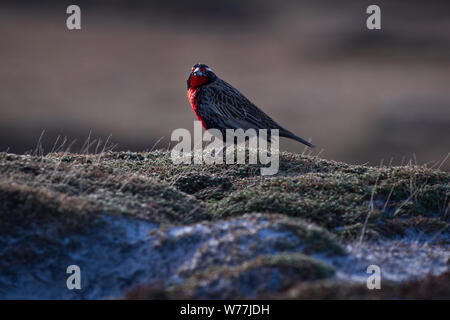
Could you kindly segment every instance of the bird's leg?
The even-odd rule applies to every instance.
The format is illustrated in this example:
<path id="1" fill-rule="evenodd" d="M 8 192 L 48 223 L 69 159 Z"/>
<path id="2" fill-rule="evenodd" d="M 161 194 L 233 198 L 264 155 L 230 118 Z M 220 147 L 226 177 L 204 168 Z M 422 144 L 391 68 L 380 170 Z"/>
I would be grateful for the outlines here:
<path id="1" fill-rule="evenodd" d="M 226 148 L 227 146 L 225 142 L 223 146 L 221 149 L 217 154 L 221 155 L 220 154 L 222 155 L 222 158 L 225 153 Z"/>

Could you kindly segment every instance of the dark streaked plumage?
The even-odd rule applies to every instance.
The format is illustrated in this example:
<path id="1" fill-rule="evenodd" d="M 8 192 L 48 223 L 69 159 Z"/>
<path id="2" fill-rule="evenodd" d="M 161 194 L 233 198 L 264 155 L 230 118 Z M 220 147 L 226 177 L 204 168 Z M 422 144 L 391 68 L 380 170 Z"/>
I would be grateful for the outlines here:
<path id="1" fill-rule="evenodd" d="M 225 129 L 241 129 L 245 130 L 250 129 L 279 129 L 279 136 L 289 138 L 298 141 L 310 147 L 314 147 L 309 142 L 297 136 L 279 125 L 235 88 L 215 75 L 209 67 L 203 64 L 195 64 L 187 81 L 188 89 L 188 98 L 197 116 L 202 123 L 205 129 L 219 129 L 225 137 Z"/>

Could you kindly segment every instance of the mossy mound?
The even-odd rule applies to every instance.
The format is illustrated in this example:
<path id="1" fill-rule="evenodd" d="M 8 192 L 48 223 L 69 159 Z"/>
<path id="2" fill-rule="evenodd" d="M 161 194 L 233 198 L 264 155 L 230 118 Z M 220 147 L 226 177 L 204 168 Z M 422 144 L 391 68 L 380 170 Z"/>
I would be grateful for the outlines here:
<path id="1" fill-rule="evenodd" d="M 91 217 L 99 213 L 118 214 L 129 214 L 152 222 L 176 224 L 183 224 L 212 219 L 211 215 L 204 205 L 193 197 L 179 191 L 168 183 L 153 176 L 148 176 L 119 165 L 121 160 L 112 161 L 107 159 L 102 160 L 99 156 L 89 155 L 54 154 L 43 157 L 22 156 L 0 153 L 0 218 L 2 222 L 15 221 L 20 220 L 24 223 L 38 219 L 57 217 L 58 219 L 67 218 L 69 223 L 75 224 L 80 217 Z"/>
<path id="2" fill-rule="evenodd" d="M 161 254 L 160 260 L 154 261 L 157 271 L 161 263 L 174 266 L 162 276 L 170 280 L 172 276 L 190 280 L 180 287 L 190 296 L 207 297 L 206 293 L 220 297 L 232 297 L 239 294 L 246 297 L 260 297 L 278 292 L 288 295 L 289 283 L 329 283 L 339 286 L 333 278 L 333 268 L 320 261 L 347 255 L 340 243 L 351 244 L 356 240 L 371 241 L 376 239 L 391 241 L 414 234 L 424 235 L 445 249 L 450 242 L 449 216 L 450 194 L 450 174 L 424 166 L 380 167 L 355 166 L 310 156 L 285 153 L 280 154 L 280 170 L 276 176 L 260 176 L 261 165 L 174 165 L 168 151 L 154 151 L 145 153 L 111 152 L 96 154 L 51 153 L 45 156 L 15 155 L 0 152 L 0 230 L 3 237 L 0 242 L 7 244 L 17 263 L 21 258 L 9 241 L 8 234 L 19 240 L 22 230 L 26 230 L 29 239 L 34 239 L 35 228 L 40 230 L 42 245 L 57 235 L 69 236 L 83 234 L 90 242 L 89 230 L 108 230 L 108 217 L 124 217 L 134 220 L 142 219 L 151 224 L 151 233 L 139 239 L 139 250 L 153 250 Z M 264 278 L 278 279 L 276 286 L 258 286 Z M 173 292 L 164 284 L 163 290 L 155 290 L 168 297 L 173 297 Z M 56 254 L 63 239 L 51 246 Z M 107 244 L 114 248 L 119 238 L 115 237 Z M 141 254 L 136 251 L 134 257 L 137 265 Z M 226 290 L 221 287 L 221 279 L 227 283 Z M 94 240 L 101 242 L 102 234 Z M 130 243 L 134 241 L 133 235 L 129 235 Z M 102 220 L 103 228 L 97 225 Z M 155 277 L 160 275 L 152 271 Z"/>
<path id="3" fill-rule="evenodd" d="M 276 213 L 305 219 L 324 227 L 344 239 L 354 239 L 360 236 L 367 218 L 366 232 L 365 236 L 370 238 L 403 236 L 407 230 L 414 228 L 428 233 L 448 231 L 448 213 L 450 194 L 450 177 L 448 173 L 423 166 L 381 167 L 354 166 L 309 156 L 282 153 L 280 157 L 280 169 L 278 174 L 272 177 L 261 177 L 259 165 L 172 165 L 169 152 L 154 152 L 140 155 L 144 158 L 123 154 L 119 157 L 127 160 L 127 166 L 143 174 L 151 174 L 172 184 L 180 190 L 193 195 L 199 200 L 203 202 L 216 218 L 241 215 L 245 213 L 256 212 Z"/>
<path id="4" fill-rule="evenodd" d="M 280 169 L 278 174 L 272 177 L 260 176 L 260 165 L 176 165 L 171 162 L 170 152 L 155 151 L 146 153 L 114 152 L 96 155 L 82 155 L 61 153 L 51 154 L 44 157 L 23 156 L 0 153 L 0 193 L 4 213 L 13 210 L 24 210 L 33 203 L 32 194 L 40 194 L 38 207 L 49 205 L 49 210 L 34 210 L 34 214 L 51 214 L 57 211 L 84 214 L 99 212 L 132 214 L 156 222 L 179 224 L 207 221 L 254 212 L 273 213 L 301 218 L 315 223 L 344 239 L 354 239 L 360 236 L 365 222 L 365 236 L 370 238 L 402 236 L 409 229 L 414 228 L 428 233 L 448 231 L 450 191 L 450 173 L 419 166 L 389 167 L 378 168 L 363 166 L 355 166 L 314 157 L 284 153 L 280 154 Z"/>
<path id="5" fill-rule="evenodd" d="M 271 293 L 263 296 L 267 299 L 328 299 L 383 299 L 424 299 L 428 300 L 433 299 L 448 299 L 450 296 L 450 271 L 439 275 L 428 275 L 425 279 L 408 281 L 399 285 L 394 283 L 383 283 L 380 289 L 368 290 L 366 284 L 345 283 L 326 280 L 309 283 L 297 283 L 283 293 L 275 295 Z"/>
<path id="6" fill-rule="evenodd" d="M 179 287 L 168 288 L 168 292 L 183 292 L 183 294 L 196 299 L 204 299 L 208 298 L 219 299 L 255 298 L 267 292 L 280 292 L 291 286 L 292 283 L 299 281 L 313 281 L 330 277 L 334 274 L 334 270 L 331 266 L 307 256 L 296 253 L 284 253 L 278 255 L 262 256 L 234 267 L 216 267 L 197 274 L 187 280 L 185 284 Z"/>
<path id="7" fill-rule="evenodd" d="M 368 290 L 366 284 L 344 282 L 340 281 L 335 281 L 326 276 L 333 272 L 325 266 L 323 272 L 324 277 L 310 281 L 305 281 L 298 278 L 289 279 L 293 282 L 288 283 L 277 291 L 273 293 L 265 288 L 258 287 L 259 282 L 253 286 L 260 290 L 254 290 L 252 299 L 313 300 L 321 300 L 325 299 L 330 300 L 365 299 L 370 300 L 403 299 L 448 300 L 450 296 L 450 271 L 439 275 L 428 275 L 426 278 L 418 280 L 411 280 L 400 284 L 389 282 L 383 282 L 380 289 Z M 175 288 L 165 289 L 158 285 L 152 285 L 138 286 L 128 292 L 125 296 L 126 299 L 200 299 L 206 296 L 203 290 L 208 285 L 220 285 L 220 278 L 211 283 L 212 276 L 206 276 L 206 282 L 200 282 L 201 276 L 191 280 L 184 286 Z M 240 292 L 236 290 L 237 280 L 234 286 L 226 287 L 224 292 L 216 292 L 218 298 L 227 297 L 231 299 L 246 298 L 239 295 Z M 316 268 L 324 267 L 311 264 Z M 224 280 L 229 281 L 228 276 Z M 239 269 L 245 269 L 243 266 Z M 230 275 L 233 272 L 228 271 Z"/>

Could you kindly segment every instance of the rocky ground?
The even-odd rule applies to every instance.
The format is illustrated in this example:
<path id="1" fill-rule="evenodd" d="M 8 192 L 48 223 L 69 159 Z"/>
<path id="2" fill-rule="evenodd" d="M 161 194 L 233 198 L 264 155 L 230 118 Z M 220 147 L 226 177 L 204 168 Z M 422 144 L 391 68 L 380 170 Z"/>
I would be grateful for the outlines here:
<path id="1" fill-rule="evenodd" d="M 287 299 L 310 298 L 450 298 L 450 240 L 449 217 L 450 173 L 424 166 L 380 167 L 355 166 L 306 155 L 281 153 L 279 174 L 272 177 L 261 177 L 259 165 L 174 165 L 167 151 L 153 151 L 144 153 L 110 152 L 95 154 L 52 153 L 45 156 L 0 153 L 0 298 L 93 298 L 278 298 Z M 70 291 L 66 286 L 66 267 L 73 264 L 81 266 L 82 289 Z M 373 263 L 381 268 L 382 290 L 368 290 L 366 269 Z"/>

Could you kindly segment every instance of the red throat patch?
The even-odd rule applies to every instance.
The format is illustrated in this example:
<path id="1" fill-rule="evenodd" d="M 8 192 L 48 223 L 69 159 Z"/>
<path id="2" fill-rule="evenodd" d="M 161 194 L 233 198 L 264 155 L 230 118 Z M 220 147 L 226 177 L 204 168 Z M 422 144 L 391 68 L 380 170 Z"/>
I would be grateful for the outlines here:
<path id="1" fill-rule="evenodd" d="M 207 77 L 203 76 L 192 76 L 190 79 L 190 87 L 192 88 L 196 88 L 200 86 L 208 81 Z"/>
<path id="2" fill-rule="evenodd" d="M 198 88 L 194 87 L 191 84 L 191 88 L 187 91 L 187 95 L 190 103 L 199 121 L 201 121 L 202 125 L 205 129 L 207 129 L 204 122 L 198 114 L 197 111 L 198 101 L 195 97 L 198 90 Z M 192 83 L 192 78 L 191 81 Z"/>

